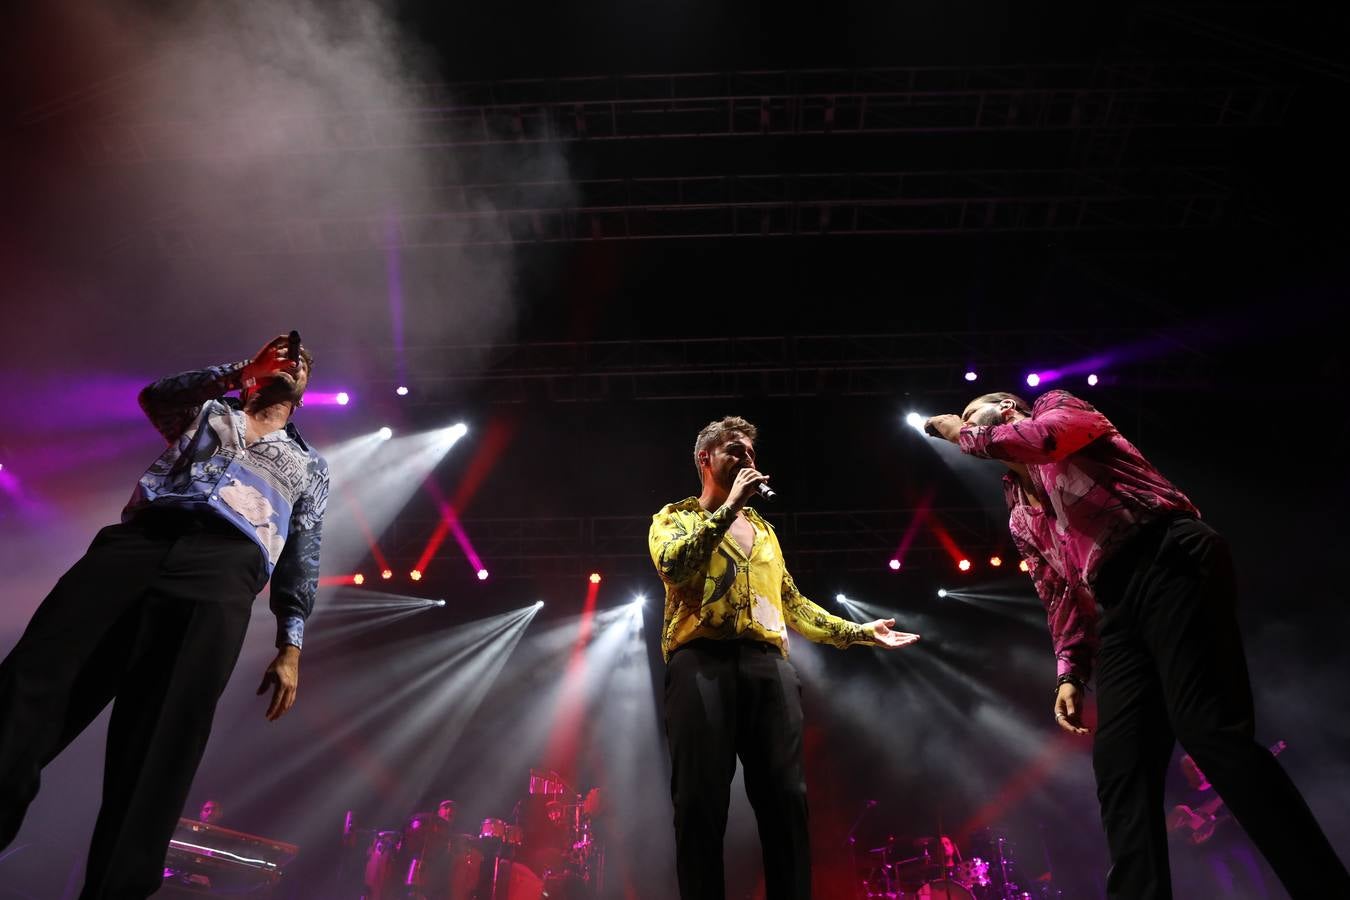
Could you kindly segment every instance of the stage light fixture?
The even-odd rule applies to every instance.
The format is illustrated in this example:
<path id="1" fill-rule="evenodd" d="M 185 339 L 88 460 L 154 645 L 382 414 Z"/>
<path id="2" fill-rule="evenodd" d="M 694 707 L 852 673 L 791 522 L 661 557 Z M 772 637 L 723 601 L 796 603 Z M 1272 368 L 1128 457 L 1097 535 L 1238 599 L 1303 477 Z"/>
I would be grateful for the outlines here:
<path id="1" fill-rule="evenodd" d="M 993 567 L 1001 567 L 1003 560 L 998 556 L 991 556 L 989 560 L 989 565 Z"/>
<path id="2" fill-rule="evenodd" d="M 389 580 L 393 578 L 393 573 L 391 569 L 387 569 L 382 570 L 381 575 L 382 579 Z"/>
<path id="3" fill-rule="evenodd" d="M 1098 376 L 1095 374 L 1089 374 L 1086 379 L 1088 386 L 1096 386 L 1099 382 Z"/>
<path id="4" fill-rule="evenodd" d="M 901 563 L 899 559 L 893 559 L 888 562 L 889 568 L 893 571 L 898 571 L 901 567 Z"/>
<path id="5" fill-rule="evenodd" d="M 1019 561 L 1019 570 L 1025 573 L 1029 572 L 1029 565 L 1027 560 L 1023 559 Z"/>
<path id="6" fill-rule="evenodd" d="M 410 579 L 414 581 L 420 581 L 422 577 L 422 572 L 418 569 L 412 569 L 409 574 Z"/>
<path id="7" fill-rule="evenodd" d="M 377 433 L 378 437 L 382 440 L 388 440 L 392 438 L 393 432 L 391 428 L 387 426 L 384 426 L 379 429 Z"/>
<path id="8" fill-rule="evenodd" d="M 352 579 L 353 584 L 358 585 L 364 584 L 365 579 L 363 573 L 356 573 Z"/>
<path id="9" fill-rule="evenodd" d="M 1038 373 L 1033 372 L 1026 376 L 1026 384 L 1030 387 L 1036 387 L 1040 384 L 1041 378 Z"/>
<path id="10" fill-rule="evenodd" d="M 599 584 L 602 579 L 601 575 L 597 572 L 594 572 L 589 575 L 589 579 L 590 583 L 595 584 Z"/>
<path id="11" fill-rule="evenodd" d="M 435 605 L 439 607 L 446 607 L 446 600 L 442 599 L 437 600 Z"/>
<path id="12" fill-rule="evenodd" d="M 945 598 L 948 596 L 948 592 L 944 589 L 939 589 L 937 592 L 937 596 L 940 598 Z"/>
<path id="13" fill-rule="evenodd" d="M 971 563 L 969 559 L 960 559 L 957 564 L 958 569 L 963 572 L 971 570 Z"/>
<path id="14" fill-rule="evenodd" d="M 476 573 L 477 577 L 480 581 L 484 581 L 488 579 L 489 573 L 486 568 L 481 568 Z"/>
<path id="15" fill-rule="evenodd" d="M 925 417 L 916 412 L 909 412 L 904 419 L 905 423 L 911 427 L 921 432 L 923 431 L 926 421 Z"/>
<path id="16" fill-rule="evenodd" d="M 395 393 L 399 396 L 407 396 L 409 392 L 408 387 L 401 385 L 396 388 Z"/>
<path id="17" fill-rule="evenodd" d="M 977 373 L 973 369 L 967 371 L 964 376 L 965 381 L 970 382 L 975 382 L 978 377 Z"/>
<path id="18" fill-rule="evenodd" d="M 337 393 L 335 399 L 337 404 L 343 406 L 348 405 L 350 401 L 350 397 L 348 393 L 344 391 Z"/>

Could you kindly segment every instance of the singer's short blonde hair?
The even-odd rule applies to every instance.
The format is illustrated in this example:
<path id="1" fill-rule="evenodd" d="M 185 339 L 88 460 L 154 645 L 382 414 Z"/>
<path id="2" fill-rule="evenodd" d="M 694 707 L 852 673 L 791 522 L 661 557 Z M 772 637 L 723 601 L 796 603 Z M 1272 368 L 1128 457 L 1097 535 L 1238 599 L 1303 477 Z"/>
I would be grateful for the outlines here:
<path id="1" fill-rule="evenodd" d="M 701 480 L 702 476 L 702 467 L 699 462 L 699 454 L 708 450 L 725 439 L 728 434 L 741 434 L 753 444 L 758 435 L 757 427 L 744 418 L 736 416 L 728 416 L 711 422 L 702 429 L 697 436 L 694 448 L 695 465 Z"/>

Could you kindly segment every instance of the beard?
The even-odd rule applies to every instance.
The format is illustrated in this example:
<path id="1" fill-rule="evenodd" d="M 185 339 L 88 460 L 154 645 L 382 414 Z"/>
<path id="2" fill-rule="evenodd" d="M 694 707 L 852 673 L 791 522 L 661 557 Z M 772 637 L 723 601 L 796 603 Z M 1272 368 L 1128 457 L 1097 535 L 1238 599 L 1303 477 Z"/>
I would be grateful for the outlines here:
<path id="1" fill-rule="evenodd" d="M 1002 424 L 1002 418 L 997 409 L 986 409 L 972 416 L 969 423 L 978 426 L 992 426 Z"/>
<path id="2" fill-rule="evenodd" d="M 293 405 L 298 405 L 304 393 L 304 388 L 287 376 L 281 375 L 268 381 L 253 391 L 245 405 L 251 408 L 261 408 L 280 403 L 289 403 Z"/>

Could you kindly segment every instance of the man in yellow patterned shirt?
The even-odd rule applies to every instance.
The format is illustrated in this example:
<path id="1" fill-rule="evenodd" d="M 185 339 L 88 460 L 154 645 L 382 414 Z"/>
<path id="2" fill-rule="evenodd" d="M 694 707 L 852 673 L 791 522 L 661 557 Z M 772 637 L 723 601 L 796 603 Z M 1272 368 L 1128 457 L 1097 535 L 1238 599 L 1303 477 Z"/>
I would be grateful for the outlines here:
<path id="1" fill-rule="evenodd" d="M 774 529 L 746 503 L 768 479 L 755 466 L 756 427 L 742 418 L 730 417 L 709 423 L 696 438 L 695 459 L 703 487 L 701 495 L 668 505 L 655 515 L 649 533 L 649 551 L 666 588 L 662 649 L 666 659 L 665 714 L 672 769 L 678 876 L 681 900 L 724 900 L 723 842 L 736 757 L 741 758 L 748 796 L 757 816 L 765 871 L 766 900 L 810 900 L 811 871 L 803 761 L 800 681 L 787 658 L 789 626 L 807 639 L 844 648 L 857 643 L 896 649 L 918 640 L 918 635 L 894 631 L 894 619 L 859 624 L 833 616 L 802 595 L 786 570 Z"/>

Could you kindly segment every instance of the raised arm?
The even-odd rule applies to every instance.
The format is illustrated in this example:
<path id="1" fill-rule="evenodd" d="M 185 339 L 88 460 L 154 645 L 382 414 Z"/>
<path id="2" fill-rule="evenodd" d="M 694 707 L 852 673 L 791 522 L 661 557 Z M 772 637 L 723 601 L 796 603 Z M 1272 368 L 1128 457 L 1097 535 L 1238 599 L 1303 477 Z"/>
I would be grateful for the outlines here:
<path id="1" fill-rule="evenodd" d="M 958 443 L 962 451 L 970 455 L 1012 462 L 1039 464 L 1060 460 L 1115 430 L 1110 421 L 1088 403 L 1064 391 L 1053 391 L 1038 399 L 1032 416 L 1004 424 L 988 426 L 968 425 L 961 427 Z"/>
<path id="2" fill-rule="evenodd" d="M 145 387 L 138 396 L 139 405 L 155 427 L 170 444 L 176 442 L 196 418 L 204 404 L 239 389 L 247 362 L 237 362 L 178 374 L 161 379 Z"/>
<path id="3" fill-rule="evenodd" d="M 666 582 L 674 584 L 682 583 L 706 568 L 714 550 L 730 527 L 736 516 L 736 510 L 724 505 L 707 518 L 694 522 L 668 508 L 655 515 L 649 530 L 649 552 L 660 577 Z"/>

